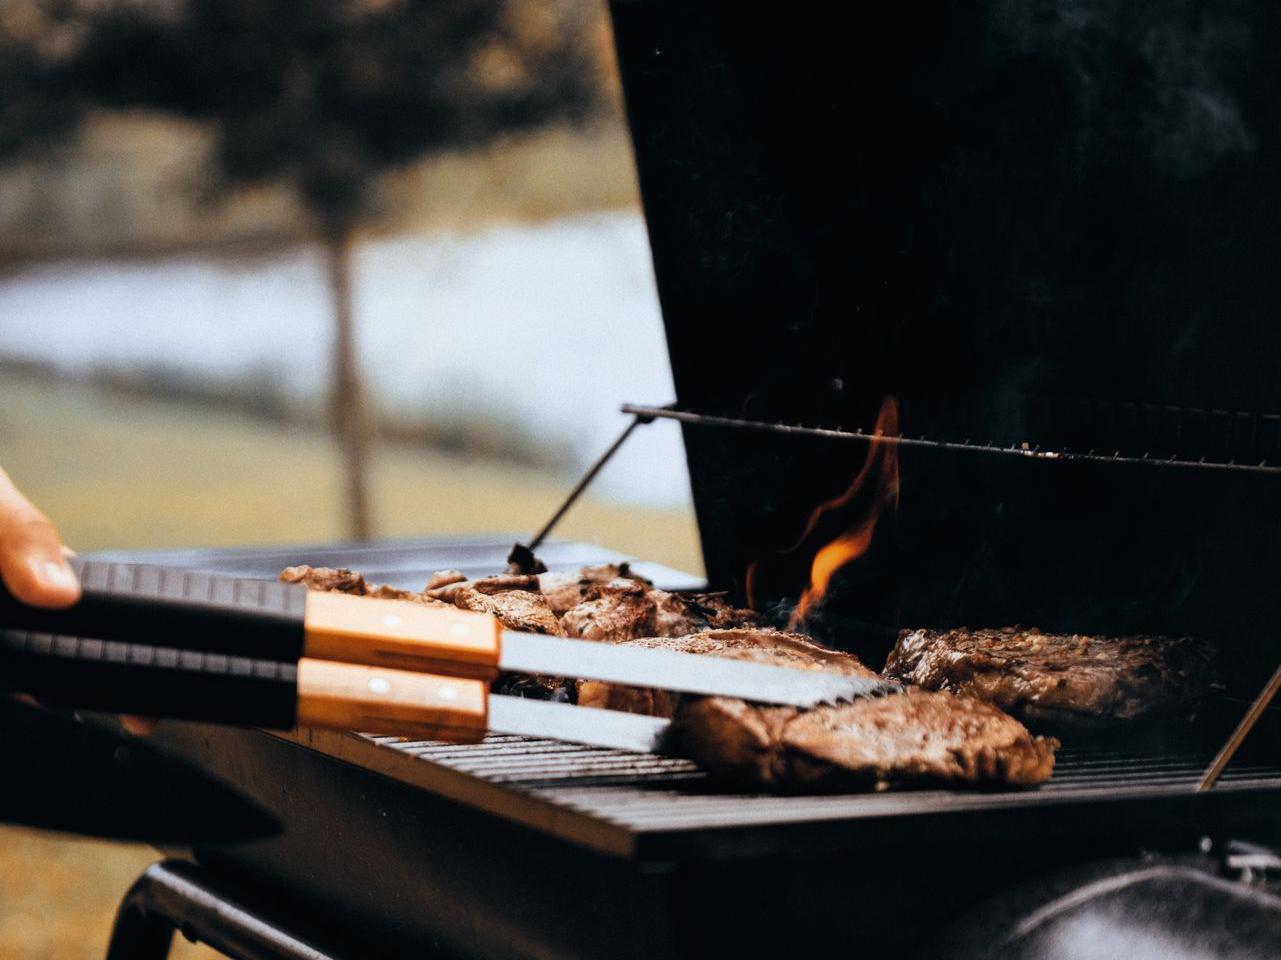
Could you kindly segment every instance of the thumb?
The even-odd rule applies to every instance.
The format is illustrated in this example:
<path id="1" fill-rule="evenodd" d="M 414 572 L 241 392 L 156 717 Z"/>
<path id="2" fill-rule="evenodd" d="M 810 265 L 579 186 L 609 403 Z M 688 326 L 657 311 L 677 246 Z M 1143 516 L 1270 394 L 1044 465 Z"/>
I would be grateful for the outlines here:
<path id="1" fill-rule="evenodd" d="M 0 469 L 0 576 L 11 593 L 21 601 L 35 606 L 62 607 L 71 605 L 79 599 L 80 589 L 77 577 L 67 562 L 58 533 L 48 519 L 17 489 L 4 471 Z"/>

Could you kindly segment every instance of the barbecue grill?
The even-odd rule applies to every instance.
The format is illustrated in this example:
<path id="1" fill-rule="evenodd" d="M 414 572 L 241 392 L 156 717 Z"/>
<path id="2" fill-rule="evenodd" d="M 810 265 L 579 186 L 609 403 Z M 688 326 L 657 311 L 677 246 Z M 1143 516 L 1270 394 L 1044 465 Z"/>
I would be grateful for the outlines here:
<path id="1" fill-rule="evenodd" d="M 1275 575 L 1281 568 L 1281 285 L 1281 114 L 1270 95 L 1281 82 L 1281 13 L 1265 2 L 1143 5 L 984 3 L 860 9 L 854 28 L 834 30 L 815 7 L 780 13 L 724 3 L 617 2 L 611 9 L 677 394 L 671 407 L 629 406 L 633 429 L 673 418 L 682 424 L 709 585 L 743 597 L 754 564 L 753 600 L 768 610 L 796 601 L 812 554 L 787 551 L 815 505 L 842 492 L 863 458 L 885 396 L 899 402 L 900 506 L 831 591 L 813 631 L 879 665 L 899 627 L 1034 624 L 1048 630 L 1207 636 L 1229 653 L 1224 692 L 1197 721 L 1068 742 L 1051 781 L 1038 790 L 767 797 L 726 792 L 687 762 L 507 737 L 467 746 L 302 731 L 291 737 L 172 724 L 160 736 L 164 745 L 241 786 L 289 826 L 282 838 L 193 852 L 210 879 L 284 919 L 317 925 L 352 956 L 387 954 L 528 957 L 672 957 L 714 952 L 1072 956 L 1071 923 L 1084 922 L 1119 953 L 1141 954 L 1143 932 L 1206 954 L 1275 955 L 1281 902 L 1267 890 L 1277 859 L 1234 841 L 1280 842 L 1281 756 L 1275 711 L 1268 710 L 1210 790 L 1196 789 L 1216 752 L 1277 666 Z M 503 566 L 511 540 L 117 557 L 268 578 L 295 562 L 350 566 L 397 586 L 418 587 L 433 568 L 492 574 Z M 603 550 L 549 541 L 537 551 L 553 570 L 612 559 Z M 1160 906 L 1177 896 L 1197 918 L 1196 937 L 1175 932 Z M 960 918 L 983 900 L 992 937 L 980 949 Z M 699 585 L 671 570 L 642 570 L 669 590 Z"/>

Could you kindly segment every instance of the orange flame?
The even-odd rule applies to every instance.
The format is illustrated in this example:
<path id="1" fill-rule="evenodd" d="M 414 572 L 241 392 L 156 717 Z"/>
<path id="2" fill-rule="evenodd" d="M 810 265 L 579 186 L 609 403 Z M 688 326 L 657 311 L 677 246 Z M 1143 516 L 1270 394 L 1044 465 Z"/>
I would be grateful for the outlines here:
<path id="1" fill-rule="evenodd" d="M 797 549 L 812 534 L 821 518 L 831 512 L 848 506 L 873 476 L 875 485 L 866 513 L 850 530 L 820 548 L 815 555 L 811 565 L 810 581 L 789 620 L 788 628 L 794 630 L 803 624 L 807 615 L 824 599 L 834 573 L 869 550 L 878 520 L 887 507 L 897 507 L 900 485 L 899 480 L 898 445 L 878 438 L 897 436 L 899 431 L 897 403 L 891 395 L 885 399 L 880 410 L 866 460 L 849 487 L 844 493 L 819 505 L 811 514 L 803 532 L 791 550 Z M 749 570 L 749 586 L 751 581 L 754 570 Z"/>

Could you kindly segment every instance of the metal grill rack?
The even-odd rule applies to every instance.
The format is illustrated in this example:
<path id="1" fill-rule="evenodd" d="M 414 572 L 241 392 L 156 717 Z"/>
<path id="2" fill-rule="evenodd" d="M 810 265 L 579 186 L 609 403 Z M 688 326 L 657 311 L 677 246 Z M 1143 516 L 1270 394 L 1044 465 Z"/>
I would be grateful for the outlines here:
<path id="1" fill-rule="evenodd" d="M 691 853 L 739 853 L 745 848 L 801 850 L 807 839 L 821 846 L 838 834 L 884 839 L 894 833 L 935 827 L 949 818 L 966 817 L 964 829 L 983 830 L 990 814 L 1022 813 L 1043 818 L 1048 828 L 1068 832 L 1087 826 L 1078 815 L 1084 804 L 1110 804 L 1108 814 L 1096 808 L 1093 816 L 1126 817 L 1131 805 L 1153 825 L 1166 816 L 1184 822 L 1206 814 L 1206 831 L 1212 832 L 1214 811 L 1248 799 L 1281 794 L 1281 760 L 1238 760 L 1226 771 L 1212 795 L 1195 795 L 1196 785 L 1212 753 L 1211 749 L 1100 746 L 1066 747 L 1059 750 L 1054 778 L 1038 789 L 1017 791 L 923 790 L 875 794 L 777 795 L 734 792 L 717 785 L 689 761 L 514 737 L 490 737 L 482 744 L 462 745 L 388 737 L 303 734 L 306 745 L 601 852 L 646 859 Z"/>

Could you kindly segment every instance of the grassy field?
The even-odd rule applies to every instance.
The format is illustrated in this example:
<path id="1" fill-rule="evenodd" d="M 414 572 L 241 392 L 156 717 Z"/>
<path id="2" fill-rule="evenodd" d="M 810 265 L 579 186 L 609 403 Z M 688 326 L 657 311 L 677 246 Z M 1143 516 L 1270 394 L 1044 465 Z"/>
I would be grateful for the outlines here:
<path id="1" fill-rule="evenodd" d="M 80 550 L 306 542 L 341 538 L 340 493 L 332 448 L 325 435 L 250 418 L 153 401 L 105 395 L 95 390 L 10 376 L 0 381 L 0 463 L 59 526 L 66 542 Z M 12 828 L 0 828 L 0 958 L 18 960 L 86 960 L 101 957 L 116 903 L 127 886 L 156 856 L 145 847 L 77 840 Z M 483 462 L 421 449 L 394 447 L 379 452 L 375 482 L 378 533 L 387 537 L 529 531 L 545 520 L 567 488 L 566 479 L 499 462 Z M 567 516 L 559 534 L 593 542 L 692 571 L 701 569 L 695 524 L 688 513 L 640 509 L 587 500 Z M 212 957 L 208 950 L 180 943 L 173 955 L 184 960 Z"/>

